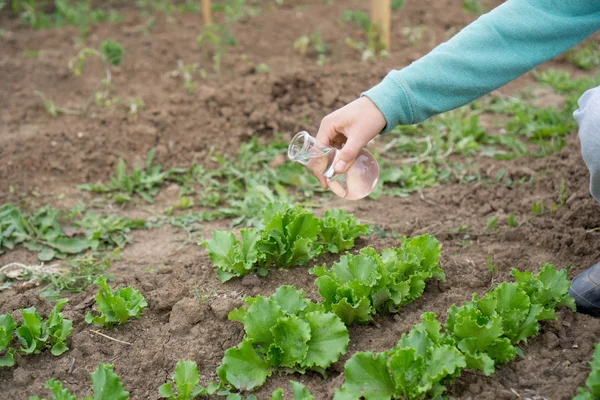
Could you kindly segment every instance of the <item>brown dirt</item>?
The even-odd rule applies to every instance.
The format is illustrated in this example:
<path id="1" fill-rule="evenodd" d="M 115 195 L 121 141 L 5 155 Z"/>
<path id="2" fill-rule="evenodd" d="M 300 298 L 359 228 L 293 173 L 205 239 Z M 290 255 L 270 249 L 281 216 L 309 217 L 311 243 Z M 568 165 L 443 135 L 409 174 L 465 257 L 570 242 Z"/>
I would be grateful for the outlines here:
<path id="1" fill-rule="evenodd" d="M 3 52 L 0 68 L 0 200 L 36 205 L 47 203 L 64 208 L 93 197 L 74 189 L 75 184 L 107 180 L 120 156 L 138 166 L 150 148 L 156 146 L 158 159 L 166 168 L 204 162 L 211 147 L 218 151 L 233 151 L 253 134 L 267 139 L 282 131 L 289 135 L 303 128 L 314 132 L 321 118 L 381 79 L 389 68 L 408 64 L 445 39 L 444 34 L 449 28 L 463 26 L 471 20 L 453 0 L 408 2 L 403 11 L 393 14 L 393 55 L 382 63 L 364 64 L 343 43 L 345 35 L 359 36 L 351 25 L 338 23 L 339 14 L 349 6 L 338 1 L 332 7 L 314 0 L 297 7 L 289 4 L 237 23 L 234 29 L 240 44 L 226 56 L 224 82 L 220 85 L 214 76 L 201 82 L 194 96 L 187 95 L 182 82 L 168 76 L 180 59 L 210 69 L 210 57 L 199 52 L 194 40 L 201 27 L 199 15 L 174 15 L 172 20 L 158 16 L 155 30 L 147 37 L 131 28 L 145 21 L 127 7 L 125 23 L 94 27 L 88 43 L 95 46 L 109 36 L 121 42 L 128 53 L 114 75 L 118 97 L 142 96 L 147 109 L 131 118 L 123 108 L 95 109 L 90 119 L 64 116 L 52 120 L 31 92 L 40 89 L 61 105 L 76 106 L 90 93 L 100 66 L 92 64 L 83 77 L 72 77 L 65 63 L 75 52 L 72 41 L 77 31 L 68 29 L 34 32 L 0 15 L 0 24 L 12 33 L 0 39 Z M 304 382 L 318 399 L 326 399 L 341 382 L 344 361 L 356 351 L 389 349 L 427 311 L 434 311 L 443 318 L 449 305 L 468 301 L 473 292 L 483 293 L 495 283 L 509 278 L 510 268 L 535 271 L 546 261 L 568 269 L 570 278 L 600 259 L 600 208 L 587 194 L 588 174 L 580 156 L 576 134 L 569 135 L 567 148 L 548 158 L 482 162 L 480 167 L 483 177 L 494 177 L 501 167 L 515 180 L 533 174 L 533 182 L 510 188 L 496 184 L 442 185 L 402 199 L 383 196 L 379 201 L 350 202 L 333 199 L 322 208 L 341 207 L 369 223 L 381 225 L 404 236 L 430 232 L 443 244 L 441 264 L 449 280 L 429 283 L 424 295 L 395 316 L 377 317 L 371 325 L 350 327 L 351 340 L 347 356 L 330 368 L 328 381 L 314 374 L 271 377 L 256 395 L 265 400 L 275 387 L 286 387 L 289 377 Z M 198 363 L 203 385 L 213 378 L 225 350 L 238 344 L 243 333 L 241 325 L 226 320 L 228 311 L 240 305 L 243 295 L 270 294 L 280 285 L 292 283 L 317 299 L 314 280 L 305 267 L 271 272 L 268 278 L 249 277 L 220 285 L 204 251 L 193 244 L 179 250 L 181 234 L 168 227 L 135 232 L 135 243 L 127 247 L 112 268 L 117 284 L 128 284 L 140 289 L 150 304 L 140 319 L 105 333 L 132 345 L 119 344 L 91 333 L 83 318 L 90 308 L 95 287 L 71 297 L 64 314 L 75 322 L 67 353 L 58 358 L 46 353 L 32 357 L 18 356 L 15 368 L 0 370 L 1 399 L 23 399 L 32 394 L 44 394 L 43 383 L 52 377 L 62 380 L 79 398 L 89 394 L 89 374 L 100 361 L 113 363 L 132 399 L 158 399 L 157 388 L 170 376 L 178 359 L 192 359 Z M 587 364 L 600 330 L 600 320 L 561 310 L 558 321 L 543 323 L 540 335 L 522 347 L 526 356 L 502 367 L 491 378 L 467 371 L 450 387 L 450 397 L 464 399 L 571 398 L 590 372 Z M 326 67 L 316 67 L 314 58 L 301 57 L 292 50 L 293 40 L 318 28 L 333 49 Z M 23 289 L 0 292 L 0 314 L 34 305 L 44 314 L 51 308 L 32 290 Z M 563 208 L 535 217 L 530 214 L 533 200 L 556 203 L 562 178 L 571 195 Z M 429 26 L 422 44 L 410 47 L 401 32 L 402 26 Z M 501 227 L 512 212 L 522 224 L 517 228 L 502 227 L 492 233 L 485 230 L 487 218 L 499 214 Z M 372 236 L 359 241 L 356 247 L 372 246 L 377 249 L 398 245 L 397 239 Z M 0 257 L 0 265 L 13 261 L 36 262 L 36 255 L 17 249 Z M 272 74 L 256 75 L 250 64 L 239 57 L 244 53 L 251 62 L 269 64 Z M 159 212 L 174 199 L 164 190 L 152 209 Z M 527 75 L 503 89 L 509 92 L 533 82 Z M 130 215 L 145 214 L 136 202 L 117 211 Z M 194 284 L 212 296 L 202 304 L 195 301 Z M 470 245 L 463 249 L 464 235 L 455 229 L 470 225 Z M 486 267 L 486 255 L 491 254 L 499 272 L 494 276 Z M 29 48 L 40 49 L 40 59 L 23 58 L 22 53 Z M 207 224 L 202 233 L 207 235 L 213 227 L 227 227 L 227 221 Z M 351 8 L 366 8 L 367 2 L 352 2 Z M 330 255 L 314 264 L 336 261 Z M 568 68 L 560 59 L 548 64 Z M 16 188 L 16 194 L 8 193 L 9 184 Z M 35 189 L 42 197 L 27 195 Z"/>

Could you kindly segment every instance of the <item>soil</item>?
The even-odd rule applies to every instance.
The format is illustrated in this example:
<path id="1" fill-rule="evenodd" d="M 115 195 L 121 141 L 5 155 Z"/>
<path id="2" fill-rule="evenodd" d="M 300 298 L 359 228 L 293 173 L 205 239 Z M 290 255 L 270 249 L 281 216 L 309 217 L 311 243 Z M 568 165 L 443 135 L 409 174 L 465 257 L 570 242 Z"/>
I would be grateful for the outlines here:
<path id="1" fill-rule="evenodd" d="M 265 141 L 282 132 L 289 137 L 301 129 L 315 132 L 322 117 L 357 97 L 363 91 L 380 80 L 388 70 L 409 64 L 446 39 L 448 29 L 459 29 L 474 19 L 453 0 L 408 2 L 392 19 L 392 56 L 378 63 L 360 63 L 360 55 L 344 45 L 345 36 L 361 37 L 356 28 L 339 22 L 339 14 L 348 7 L 367 10 L 368 2 L 338 2 L 326 6 L 322 0 L 310 0 L 297 7 L 289 2 L 234 24 L 234 33 L 239 42 L 224 59 L 222 83 L 213 74 L 201 81 L 194 95 L 187 95 L 182 81 L 169 76 L 180 59 L 211 71 L 210 55 L 200 52 L 194 39 L 202 27 L 198 14 L 156 15 L 156 25 L 148 36 L 133 28 L 146 22 L 130 5 L 118 10 L 127 17 L 120 24 L 94 26 L 86 44 L 95 46 L 110 36 L 121 43 L 127 52 L 113 76 L 117 94 L 122 100 L 142 96 L 147 109 L 132 117 L 120 106 L 104 109 L 95 108 L 89 119 L 71 116 L 49 117 L 32 91 L 39 89 L 61 106 L 78 107 L 94 88 L 102 67 L 91 62 L 82 77 L 75 77 L 67 70 L 67 61 L 76 52 L 72 43 L 78 32 L 70 28 L 34 31 L 2 14 L 0 24 L 6 31 L 0 39 L 0 196 L 0 204 L 11 200 L 31 207 L 46 203 L 65 208 L 95 198 L 74 188 L 77 184 L 107 180 L 120 156 L 131 165 L 141 165 L 149 148 L 157 147 L 157 160 L 167 168 L 207 162 L 208 151 L 233 152 L 253 135 Z M 534 176 L 531 183 L 509 187 L 481 182 L 464 185 L 444 184 L 401 199 L 383 196 L 377 201 L 327 200 L 320 211 L 339 206 L 371 224 L 383 226 L 388 237 L 374 235 L 357 241 L 356 250 L 367 245 L 379 249 L 399 245 L 396 235 L 434 234 L 443 245 L 441 263 L 448 280 L 429 282 L 423 296 L 393 316 L 379 316 L 369 325 L 351 327 L 348 354 L 330 368 L 328 381 L 315 374 L 272 376 L 255 395 L 265 400 L 276 387 L 284 387 L 289 396 L 289 378 L 305 383 L 317 399 L 328 399 L 343 380 L 343 364 L 355 351 L 381 351 L 390 347 L 419 320 L 421 313 L 434 310 L 443 320 L 450 305 L 468 301 L 474 292 L 483 293 L 498 282 L 510 279 L 510 269 L 537 271 L 546 261 L 568 270 L 570 279 L 600 259 L 600 207 L 588 194 L 589 175 L 581 159 L 576 132 L 571 132 L 565 149 L 547 158 L 506 161 L 486 160 L 479 165 L 483 177 L 494 177 L 502 167 L 513 180 Z M 47 352 L 33 357 L 18 356 L 15 368 L 0 370 L 1 399 L 22 399 L 46 393 L 44 383 L 52 377 L 62 380 L 79 398 L 90 394 L 89 374 L 100 362 L 111 363 L 133 399 L 159 399 L 157 388 L 171 376 L 176 362 L 183 358 L 197 361 L 203 385 L 213 379 L 225 350 L 238 344 L 243 334 L 242 325 L 227 320 L 228 311 L 240 305 L 243 295 L 270 295 L 280 285 L 293 284 L 319 299 L 307 268 L 274 271 L 266 278 L 251 276 L 220 285 L 205 251 L 192 243 L 181 248 L 181 233 L 167 226 L 135 233 L 135 242 L 127 247 L 111 269 L 118 285 L 131 285 L 141 290 L 150 305 L 140 319 L 103 333 L 129 344 L 118 343 L 96 334 L 83 318 L 92 305 L 95 286 L 70 297 L 64 312 L 74 323 L 68 352 L 57 358 Z M 522 346 L 525 356 L 499 368 L 490 378 L 468 370 L 448 388 L 451 399 L 571 399 L 588 376 L 592 347 L 600 338 L 600 320 L 561 309 L 557 321 L 543 322 L 539 335 Z M 0 294 L 0 314 L 33 305 L 44 315 L 52 306 L 39 297 L 35 288 L 17 286 Z M 325 67 L 315 66 L 315 57 L 296 54 L 292 41 L 319 28 L 332 49 Z M 537 217 L 530 214 L 533 201 L 544 200 L 547 206 L 557 203 L 562 179 L 570 195 L 563 206 Z M 19 248 L 0 256 L 0 266 L 12 262 L 37 263 L 36 255 Z M 427 26 L 422 43 L 410 46 L 401 28 Z M 177 197 L 177 190 L 163 190 L 150 210 L 160 212 Z M 147 215 L 141 202 L 111 210 L 124 215 Z M 501 90 L 507 94 L 533 83 L 532 77 L 524 76 Z M 493 215 L 501 216 L 498 230 L 486 231 L 486 221 Z M 227 228 L 228 221 L 208 223 L 200 234 L 207 235 L 214 227 Z M 267 63 L 272 73 L 256 74 L 252 63 Z M 570 69 L 562 57 L 543 66 Z M 506 228 L 506 219 L 513 213 L 521 224 L 516 228 Z M 200 304 L 195 295 L 195 286 L 211 296 Z M 39 59 L 24 58 L 26 49 L 39 49 Z M 494 274 L 485 266 L 488 254 L 499 270 Z M 335 262 L 336 256 L 326 256 L 309 266 Z M 468 238 L 456 228 L 470 225 Z"/>

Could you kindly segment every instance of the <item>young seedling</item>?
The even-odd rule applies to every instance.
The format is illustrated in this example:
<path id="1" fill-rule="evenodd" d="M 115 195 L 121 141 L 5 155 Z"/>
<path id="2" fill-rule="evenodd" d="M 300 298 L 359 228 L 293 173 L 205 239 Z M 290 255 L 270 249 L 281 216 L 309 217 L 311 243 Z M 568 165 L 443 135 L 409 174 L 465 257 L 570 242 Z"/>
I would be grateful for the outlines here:
<path id="1" fill-rule="evenodd" d="M 129 101 L 128 111 L 129 115 L 134 116 L 136 115 L 145 108 L 145 104 L 142 98 L 140 97 L 135 97 Z"/>
<path id="2" fill-rule="evenodd" d="M 355 11 L 347 10 L 342 13 L 341 18 L 342 21 L 351 21 L 363 29 L 366 41 L 357 41 L 348 37 L 345 41 L 347 45 L 361 53 L 363 62 L 387 56 L 387 53 L 383 39 L 379 31 L 372 23 L 367 13 L 360 11 Z"/>
<path id="3" fill-rule="evenodd" d="M 481 14 L 481 5 L 479 1 L 480 0 L 463 0 L 462 3 L 462 7 L 465 12 L 469 12 L 473 14 L 477 15 Z"/>
<path id="4" fill-rule="evenodd" d="M 205 70 L 199 67 L 197 63 L 191 64 L 184 64 L 183 60 L 178 60 L 178 65 L 177 69 L 171 72 L 170 76 L 174 78 L 182 78 L 184 82 L 184 86 L 189 94 L 192 95 L 195 91 L 196 87 L 198 86 L 199 82 L 195 80 L 196 76 L 202 79 L 207 79 L 207 74 Z"/>
<path id="5" fill-rule="evenodd" d="M 82 400 L 125 400 L 129 398 L 129 392 L 125 391 L 121 382 L 116 374 L 114 373 L 112 365 L 100 363 L 95 371 L 90 374 L 92 385 L 93 396 L 89 396 Z M 76 397 L 72 395 L 71 391 L 67 388 L 63 388 L 62 383 L 54 379 L 50 379 L 46 384 L 46 388 L 52 392 L 53 396 L 50 400 L 76 400 Z M 29 400 L 46 400 L 36 396 L 31 396 Z"/>
<path id="6" fill-rule="evenodd" d="M 5 351 L 4 355 L 0 355 L 0 367 L 12 367 L 14 364 L 14 349 L 10 348 L 6 350 L 9 346 L 13 339 L 13 333 L 16 328 L 16 324 L 10 314 L 2 314 L 0 317 L 0 354 Z"/>
<path id="7" fill-rule="evenodd" d="M 238 45 L 229 27 L 225 25 L 210 24 L 205 26 L 202 32 L 198 36 L 196 40 L 199 47 L 206 49 L 212 46 L 213 52 L 213 68 L 221 80 L 221 69 L 224 56 L 228 47 L 232 47 Z"/>
<path id="8" fill-rule="evenodd" d="M 206 389 L 198 385 L 199 381 L 199 376 L 197 366 L 194 361 L 184 361 L 182 360 L 177 363 L 173 377 L 173 382 L 168 382 L 162 385 L 159 389 L 159 393 L 161 397 L 170 400 L 192 400 L 199 396 L 208 394 Z"/>
<path id="9" fill-rule="evenodd" d="M 492 256 L 491 254 L 488 254 L 486 258 L 486 266 L 488 270 L 492 273 L 492 276 L 496 274 L 498 270 L 498 268 L 495 264 L 494 266 Z"/>
<path id="10" fill-rule="evenodd" d="M 69 109 L 57 106 L 54 102 L 47 98 L 43 92 L 36 91 L 33 93 L 37 95 L 43 100 L 46 111 L 52 116 L 56 116 L 59 114 L 64 114 L 82 116 L 86 117 L 94 101 L 100 105 L 109 106 L 118 101 L 116 98 L 111 98 L 110 94 L 112 86 L 112 75 L 110 67 L 120 65 L 122 56 L 124 52 L 122 46 L 118 43 L 111 40 L 107 40 L 99 46 L 99 49 L 88 48 L 84 48 L 73 58 L 68 63 L 69 68 L 77 77 L 82 74 L 85 63 L 88 58 L 93 57 L 97 58 L 102 62 L 104 75 L 98 83 L 94 91 L 90 96 L 83 107 L 76 109 Z"/>
<path id="11" fill-rule="evenodd" d="M 532 211 L 533 215 L 540 215 L 544 214 L 545 204 L 543 200 L 541 201 L 534 201 L 532 207 Z"/>
<path id="12" fill-rule="evenodd" d="M 72 321 L 65 319 L 63 315 L 60 311 L 68 301 L 67 299 L 59 299 L 56 303 L 47 320 L 43 321 L 39 314 L 36 311 L 35 307 L 20 310 L 22 317 L 22 321 L 20 327 L 16 330 L 17 337 L 22 346 L 20 349 L 24 354 L 38 354 L 45 348 L 50 347 L 53 355 L 58 356 L 67 351 L 66 341 L 72 330 Z"/>
<path id="13" fill-rule="evenodd" d="M 309 36 L 305 35 L 300 37 L 295 41 L 293 46 L 299 53 L 303 55 L 307 55 L 310 51 L 317 56 L 317 65 L 322 66 L 325 64 L 326 59 L 326 55 L 329 47 L 325 41 L 323 40 L 321 32 L 318 30 L 314 32 Z"/>
<path id="14" fill-rule="evenodd" d="M 148 304 L 140 291 L 129 286 L 124 288 L 118 289 L 113 292 L 106 282 L 105 277 L 99 277 L 94 282 L 100 287 L 95 297 L 96 303 L 96 310 L 100 315 L 95 316 L 91 311 L 86 314 L 85 321 L 89 324 L 93 324 L 106 327 L 110 327 L 116 324 L 123 324 L 132 318 L 139 318 L 142 311 Z"/>
<path id="15" fill-rule="evenodd" d="M 493 216 L 489 218 L 486 225 L 486 230 L 490 231 L 494 229 L 497 225 L 499 220 L 499 217 L 497 216 Z"/>

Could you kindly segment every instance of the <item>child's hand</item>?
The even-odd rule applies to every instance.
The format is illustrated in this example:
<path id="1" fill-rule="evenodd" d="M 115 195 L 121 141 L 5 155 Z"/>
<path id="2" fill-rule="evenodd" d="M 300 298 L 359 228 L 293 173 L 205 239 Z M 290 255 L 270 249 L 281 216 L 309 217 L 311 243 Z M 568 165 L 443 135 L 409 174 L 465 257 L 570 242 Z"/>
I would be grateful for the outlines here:
<path id="1" fill-rule="evenodd" d="M 386 121 L 383 115 L 371 100 L 366 97 L 362 97 L 323 118 L 316 139 L 323 144 L 341 149 L 334 167 L 334 171 L 339 174 L 345 172 L 350 165 L 354 162 L 360 150 L 367 145 L 368 142 L 379 134 L 386 127 Z M 328 187 L 326 178 L 321 173 L 314 173 L 324 189 Z"/>

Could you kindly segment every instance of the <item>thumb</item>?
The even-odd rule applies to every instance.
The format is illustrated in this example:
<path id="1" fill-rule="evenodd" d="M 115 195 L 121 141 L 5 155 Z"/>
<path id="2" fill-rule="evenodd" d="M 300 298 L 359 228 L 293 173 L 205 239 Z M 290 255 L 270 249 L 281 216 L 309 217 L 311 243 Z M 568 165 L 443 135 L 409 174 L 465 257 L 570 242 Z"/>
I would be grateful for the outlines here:
<path id="1" fill-rule="evenodd" d="M 339 152 L 336 163 L 334 166 L 334 171 L 338 174 L 344 173 L 354 162 L 359 153 L 365 144 L 361 141 L 359 137 L 355 135 L 348 135 L 350 136 L 345 144 Z"/>

